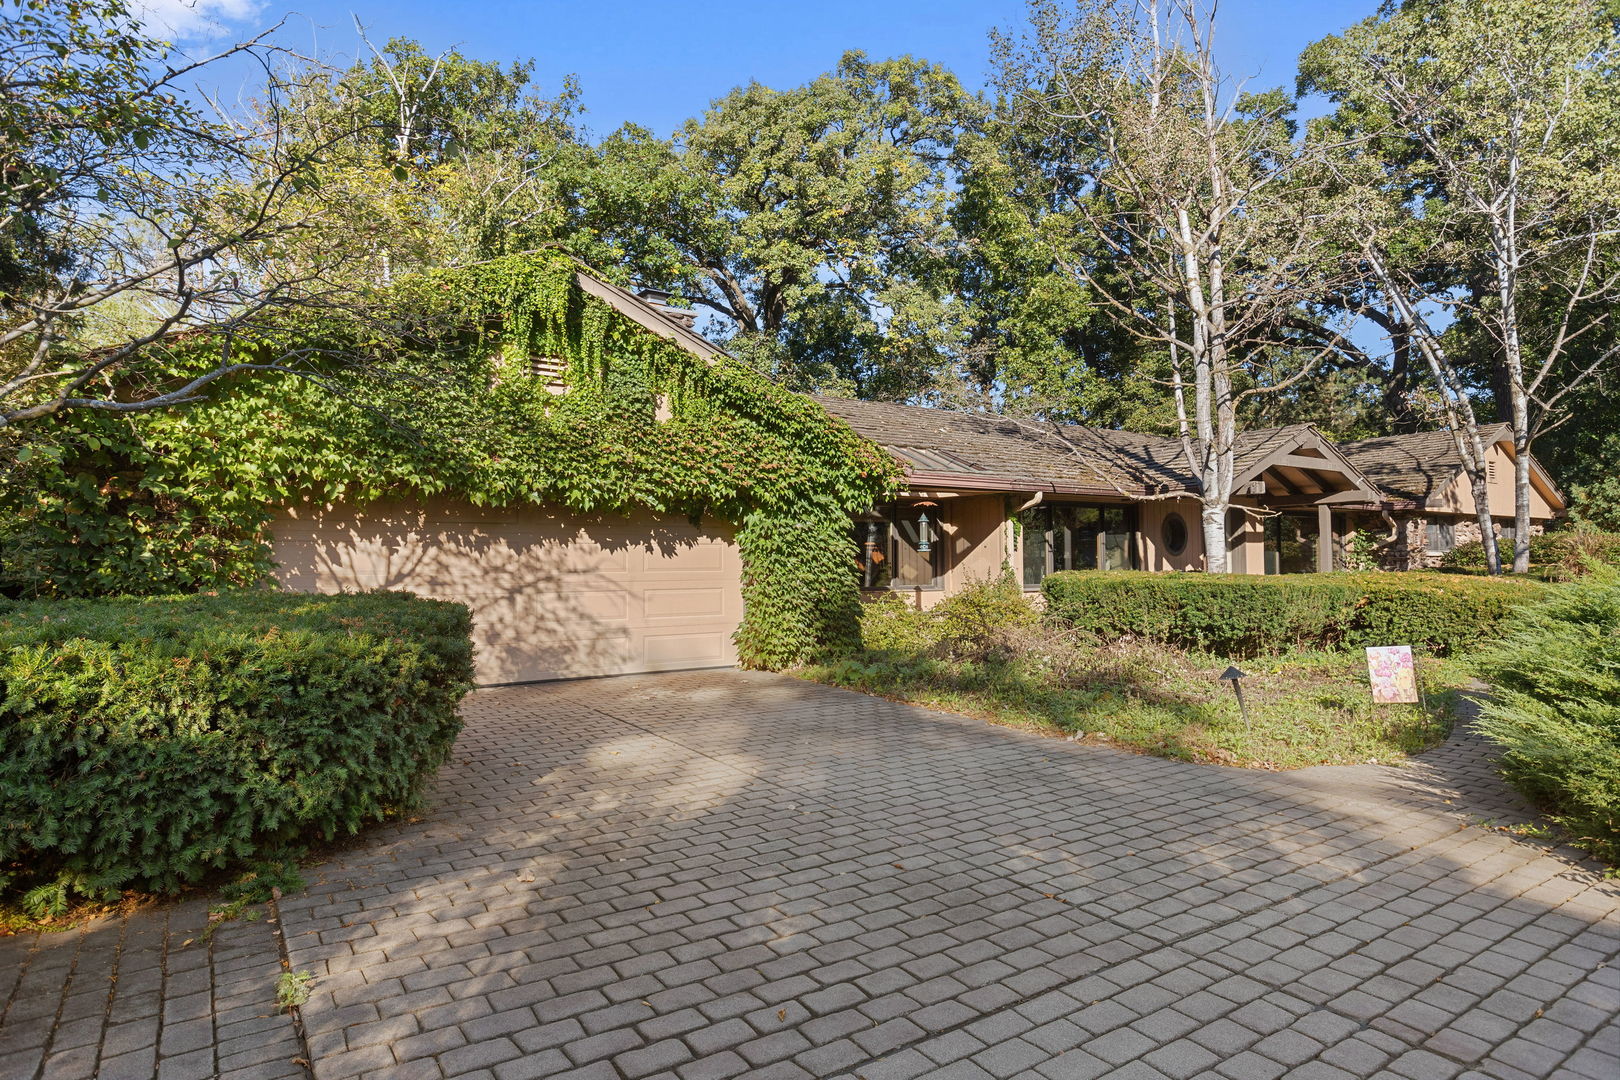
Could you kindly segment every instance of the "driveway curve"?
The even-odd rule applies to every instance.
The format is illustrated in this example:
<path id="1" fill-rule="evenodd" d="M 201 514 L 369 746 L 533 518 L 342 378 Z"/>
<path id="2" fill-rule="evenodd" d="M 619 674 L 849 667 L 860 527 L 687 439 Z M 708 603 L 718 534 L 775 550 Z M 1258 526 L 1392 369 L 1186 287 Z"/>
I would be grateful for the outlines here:
<path id="1" fill-rule="evenodd" d="M 1267 773 L 1192 765 L 1044 738 L 775 675 L 714 671 L 487 689 L 467 700 L 467 728 L 422 817 L 383 828 L 321 866 L 308 893 L 281 899 L 276 922 L 233 926 L 202 947 L 179 941 L 196 907 L 0 946 L 0 992 L 10 1004 L 0 1030 L 0 1076 L 52 1076 L 157 1076 L 442 1078 L 601 1080 L 764 1078 L 1206 1078 L 1613 1079 L 1620 1070 L 1620 889 L 1573 853 L 1504 830 L 1527 812 L 1492 776 L 1484 747 L 1462 735 L 1408 769 L 1368 766 Z M 144 931 L 159 975 L 148 987 L 148 1046 L 108 1050 L 142 1015 L 103 974 Z M 281 965 L 315 975 L 297 1027 L 261 1006 Z M 57 971 L 69 986 L 52 1015 L 32 1003 Z M 175 977 L 194 1003 L 169 1019 Z M 192 1040 L 169 1040 L 172 1026 L 190 1023 Z M 92 1037 L 55 1035 L 77 1021 Z"/>

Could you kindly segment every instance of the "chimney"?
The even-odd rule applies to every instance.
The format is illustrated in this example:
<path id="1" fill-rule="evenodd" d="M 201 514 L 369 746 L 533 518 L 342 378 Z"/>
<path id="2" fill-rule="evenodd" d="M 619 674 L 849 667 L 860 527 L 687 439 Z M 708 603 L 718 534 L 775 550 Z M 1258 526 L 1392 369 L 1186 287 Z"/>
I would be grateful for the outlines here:
<path id="1" fill-rule="evenodd" d="M 672 307 L 666 302 L 672 297 L 668 291 L 652 288 L 642 288 L 637 294 L 639 298 L 655 309 L 659 314 L 672 323 L 686 330 L 693 330 L 696 314 L 692 309 Z"/>

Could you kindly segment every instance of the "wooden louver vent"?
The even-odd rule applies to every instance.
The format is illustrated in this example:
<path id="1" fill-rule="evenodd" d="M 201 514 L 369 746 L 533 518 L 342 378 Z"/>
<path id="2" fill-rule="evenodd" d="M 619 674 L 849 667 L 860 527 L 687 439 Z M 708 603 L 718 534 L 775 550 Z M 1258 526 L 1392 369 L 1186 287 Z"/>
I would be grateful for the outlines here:
<path id="1" fill-rule="evenodd" d="M 564 359 L 553 357 L 531 357 L 529 361 L 530 374 L 544 383 L 547 389 L 553 393 L 562 394 L 566 389 L 563 374 L 565 363 Z"/>

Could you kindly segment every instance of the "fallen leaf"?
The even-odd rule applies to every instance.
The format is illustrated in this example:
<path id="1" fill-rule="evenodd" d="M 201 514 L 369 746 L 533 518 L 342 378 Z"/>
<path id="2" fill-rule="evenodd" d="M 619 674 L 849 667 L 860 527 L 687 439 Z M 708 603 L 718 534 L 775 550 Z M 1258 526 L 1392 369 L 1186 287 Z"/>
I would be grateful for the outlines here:
<path id="1" fill-rule="evenodd" d="M 785 1021 L 786 1015 L 786 1008 L 783 1009 L 779 1009 L 777 1014 L 779 1021 Z"/>

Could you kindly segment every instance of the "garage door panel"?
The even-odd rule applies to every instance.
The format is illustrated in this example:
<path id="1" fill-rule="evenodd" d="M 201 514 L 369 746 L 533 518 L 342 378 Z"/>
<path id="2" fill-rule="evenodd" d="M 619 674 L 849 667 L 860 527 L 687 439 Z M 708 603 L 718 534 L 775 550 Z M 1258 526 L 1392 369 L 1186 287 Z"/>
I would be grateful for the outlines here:
<path id="1" fill-rule="evenodd" d="M 725 612 L 725 590 L 720 586 L 701 588 L 648 588 L 643 591 L 643 614 L 648 619 L 685 619 L 722 616 Z"/>
<path id="2" fill-rule="evenodd" d="M 674 665 L 716 665 L 724 663 L 729 644 L 727 634 L 716 631 L 709 633 L 649 634 L 643 638 L 644 646 L 643 656 L 648 670 L 665 670 Z"/>
<path id="3" fill-rule="evenodd" d="M 676 575 L 684 573 L 706 573 L 718 571 L 722 566 L 727 552 L 719 545 L 711 543 L 677 547 L 671 549 L 645 550 L 643 554 L 642 571 L 654 575 Z"/>
<path id="4" fill-rule="evenodd" d="M 478 641 L 478 679 L 484 683 L 522 682 L 571 677 L 587 669 L 592 674 L 614 674 L 642 670 L 632 633 L 627 629 L 619 632 L 550 640 L 536 640 L 531 638 L 495 639 L 484 638 Z"/>
<path id="5" fill-rule="evenodd" d="M 741 617 L 740 560 L 728 526 L 711 520 L 696 528 L 684 517 L 573 515 L 548 508 L 491 513 L 444 503 L 415 506 L 383 505 L 362 513 L 301 511 L 280 517 L 272 527 L 279 578 L 285 587 L 306 592 L 390 588 L 468 604 L 474 615 L 479 681 L 488 683 L 730 664 L 737 660 L 731 637 Z"/>

